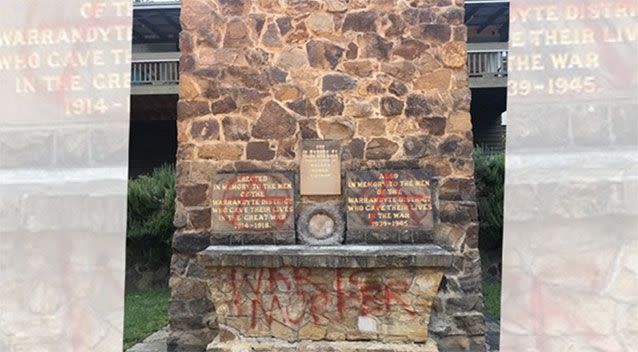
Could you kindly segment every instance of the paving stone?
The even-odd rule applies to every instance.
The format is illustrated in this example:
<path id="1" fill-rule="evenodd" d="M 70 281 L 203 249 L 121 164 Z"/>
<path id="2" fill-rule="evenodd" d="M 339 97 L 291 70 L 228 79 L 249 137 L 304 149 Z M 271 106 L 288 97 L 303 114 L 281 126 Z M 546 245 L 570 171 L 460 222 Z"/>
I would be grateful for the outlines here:
<path id="1" fill-rule="evenodd" d="M 166 352 L 167 348 L 168 330 L 169 330 L 168 326 L 155 332 L 146 338 L 141 342 L 126 350 L 126 352 Z"/>

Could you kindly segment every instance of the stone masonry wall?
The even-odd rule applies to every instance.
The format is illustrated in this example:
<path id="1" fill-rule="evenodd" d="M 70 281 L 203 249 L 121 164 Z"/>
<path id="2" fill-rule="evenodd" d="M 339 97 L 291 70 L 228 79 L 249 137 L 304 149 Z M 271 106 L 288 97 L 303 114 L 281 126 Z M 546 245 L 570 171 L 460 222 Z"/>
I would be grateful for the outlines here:
<path id="1" fill-rule="evenodd" d="M 207 270 L 212 298 L 218 313 L 217 319 L 221 329 L 226 328 L 241 332 L 243 336 L 260 337 L 273 337 L 288 341 L 305 340 L 373 340 L 387 342 L 412 342 L 423 343 L 427 341 L 429 320 L 434 297 L 441 279 L 440 271 L 429 268 L 377 268 L 373 269 L 288 267 L 276 268 L 215 267 Z"/>
<path id="2" fill-rule="evenodd" d="M 169 344 L 171 351 L 202 351 L 216 334 L 216 322 L 203 271 L 194 260 L 194 254 L 210 244 L 211 210 L 209 202 L 211 177 L 219 172 L 268 171 L 298 171 L 299 141 L 303 139 L 334 139 L 342 142 L 342 170 L 382 168 L 421 168 L 439 179 L 439 198 L 440 222 L 435 225 L 433 241 L 456 255 L 455 264 L 445 275 L 433 307 L 429 329 L 442 351 L 482 351 L 484 347 L 477 213 L 474 194 L 470 100 L 466 69 L 466 32 L 462 0 L 324 0 L 184 0 L 182 6 L 180 101 L 178 106 L 177 203 L 171 284 L 172 292 L 170 311 L 171 337 Z M 302 202 L 313 201 L 312 197 L 305 197 Z"/>

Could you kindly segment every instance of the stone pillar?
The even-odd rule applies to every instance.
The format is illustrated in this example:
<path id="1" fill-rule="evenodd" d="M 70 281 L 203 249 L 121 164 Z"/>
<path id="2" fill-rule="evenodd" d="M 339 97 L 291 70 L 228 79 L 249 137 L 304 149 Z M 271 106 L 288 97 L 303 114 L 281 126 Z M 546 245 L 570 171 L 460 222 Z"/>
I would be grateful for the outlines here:
<path id="1" fill-rule="evenodd" d="M 299 172 L 300 141 L 314 139 L 337 140 L 340 144 L 342 179 L 347 171 L 375 169 L 419 169 L 438 181 L 438 218 L 427 237 L 410 236 L 345 238 L 346 243 L 435 243 L 453 254 L 454 262 L 446 271 L 434 302 L 428 333 L 442 351 L 484 351 L 484 338 L 477 214 L 474 191 L 469 89 L 466 68 L 466 36 L 463 1 L 343 0 L 183 0 L 182 11 L 180 100 L 178 106 L 177 196 L 175 222 L 177 229 L 173 242 L 170 319 L 171 335 L 169 346 L 171 351 L 203 351 L 217 334 L 216 319 L 204 270 L 194 256 L 211 244 L 294 243 L 296 238 L 282 237 L 221 236 L 215 229 L 210 200 L 217 173 L 265 172 Z M 327 200 L 339 202 L 341 196 L 300 196 L 299 209 Z"/>

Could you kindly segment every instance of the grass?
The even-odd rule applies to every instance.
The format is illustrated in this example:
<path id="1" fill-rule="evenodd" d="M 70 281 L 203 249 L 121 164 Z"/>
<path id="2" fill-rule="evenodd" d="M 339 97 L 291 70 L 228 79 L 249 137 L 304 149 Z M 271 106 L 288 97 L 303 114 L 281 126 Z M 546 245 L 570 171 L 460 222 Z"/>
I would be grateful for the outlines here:
<path id="1" fill-rule="evenodd" d="M 144 338 L 168 324 L 168 312 L 169 290 L 165 288 L 131 292 L 125 294 L 124 342 L 124 348 L 126 349 L 143 340 Z"/>
<path id="2" fill-rule="evenodd" d="M 489 280 L 483 281 L 483 292 L 485 307 L 485 312 L 497 319 L 501 318 L 500 317 L 500 308 L 501 287 L 501 283 L 497 281 Z"/>
<path id="3" fill-rule="evenodd" d="M 490 277 L 486 274 L 490 266 L 500 263 L 501 259 L 501 248 L 488 250 L 481 250 L 481 256 L 482 270 L 484 275 L 483 286 L 484 306 L 485 312 L 496 319 L 500 319 L 500 312 L 501 304 L 500 300 L 501 296 L 501 284 L 500 280 Z"/>

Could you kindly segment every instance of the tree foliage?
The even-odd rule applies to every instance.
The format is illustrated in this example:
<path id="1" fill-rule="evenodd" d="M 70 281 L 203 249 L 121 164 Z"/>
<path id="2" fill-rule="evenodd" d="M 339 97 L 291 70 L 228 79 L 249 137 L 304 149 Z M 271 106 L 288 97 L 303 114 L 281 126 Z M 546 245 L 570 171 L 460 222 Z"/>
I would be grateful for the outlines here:
<path id="1" fill-rule="evenodd" d="M 127 241 L 127 251 L 135 262 L 142 262 L 152 265 L 157 265 L 170 258 L 170 244 L 174 230 L 173 219 L 175 208 L 175 170 L 173 166 L 165 165 L 156 169 L 149 175 L 143 175 L 129 181 L 128 186 Z"/>
<path id="2" fill-rule="evenodd" d="M 490 249 L 499 248 L 502 244 L 503 222 L 504 170 L 505 172 L 505 157 L 503 152 L 495 153 L 489 153 L 479 147 L 474 151 L 475 179 L 477 190 L 477 201 L 481 233 L 480 232 L 481 244 L 485 249 Z"/>

